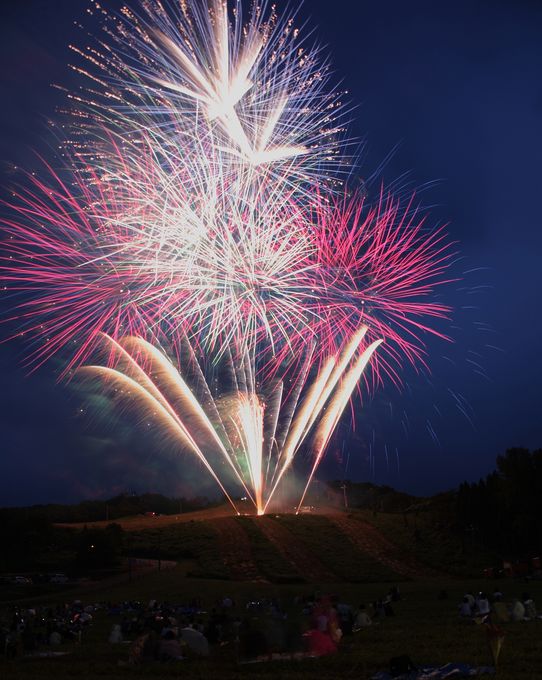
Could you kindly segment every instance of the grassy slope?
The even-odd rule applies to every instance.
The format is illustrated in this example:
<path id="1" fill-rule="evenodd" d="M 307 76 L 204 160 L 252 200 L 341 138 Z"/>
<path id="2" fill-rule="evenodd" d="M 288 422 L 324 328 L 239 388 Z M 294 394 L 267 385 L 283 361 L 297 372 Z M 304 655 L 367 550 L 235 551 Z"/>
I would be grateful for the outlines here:
<path id="1" fill-rule="evenodd" d="M 203 521 L 193 521 L 156 528 L 130 532 L 130 554 L 135 556 L 158 557 L 175 560 L 186 559 L 197 559 L 197 569 L 193 570 L 193 575 L 208 578 L 228 578 L 229 574 L 222 562 L 217 539 L 217 535 L 211 524 Z"/>
<path id="2" fill-rule="evenodd" d="M 241 525 L 248 536 L 251 544 L 253 558 L 262 574 L 269 580 L 275 582 L 295 582 L 303 579 L 295 569 L 280 553 L 274 545 L 270 542 L 251 517 L 239 517 L 236 521 Z"/>
<path id="3" fill-rule="evenodd" d="M 190 515 L 155 518 L 134 518 L 121 523 L 130 536 L 128 554 L 140 556 L 179 560 L 189 558 L 197 561 L 196 575 L 227 579 L 231 574 L 222 563 L 216 523 L 221 521 L 211 514 L 195 513 Z M 452 574 L 462 576 L 474 576 L 493 563 L 494 557 L 471 550 L 464 554 L 459 538 L 436 521 L 430 512 L 410 513 L 406 516 L 401 513 L 387 513 L 358 510 L 351 513 L 371 524 L 396 546 L 399 553 L 412 556 L 421 563 Z M 353 582 L 401 580 L 393 570 L 356 546 L 324 515 L 282 515 L 273 520 L 287 528 L 307 553 L 311 554 L 340 580 Z M 257 518 L 241 517 L 233 518 L 230 513 L 231 521 L 235 521 L 248 537 L 253 559 L 262 575 L 270 580 L 282 582 L 297 579 L 296 569 L 280 552 L 257 525 Z M 223 516 L 228 509 L 222 509 Z M 240 558 L 242 549 L 238 546 Z"/>
<path id="4" fill-rule="evenodd" d="M 368 511 L 353 511 L 353 516 L 359 515 L 363 519 L 374 526 L 400 549 L 413 555 L 419 562 L 451 574 L 467 577 L 476 575 L 482 572 L 483 568 L 493 565 L 496 559 L 494 555 L 482 552 L 478 549 L 464 551 L 459 537 L 442 525 L 437 522 L 430 512 L 421 512 L 416 515 L 409 513 L 405 522 L 405 516 L 401 513 L 375 513 Z"/>
<path id="5" fill-rule="evenodd" d="M 396 573 L 357 548 L 323 515 L 282 515 L 276 520 L 283 523 L 299 541 L 303 542 L 309 551 L 313 552 L 319 560 L 342 580 L 350 582 L 363 582 L 396 581 L 401 579 Z"/>

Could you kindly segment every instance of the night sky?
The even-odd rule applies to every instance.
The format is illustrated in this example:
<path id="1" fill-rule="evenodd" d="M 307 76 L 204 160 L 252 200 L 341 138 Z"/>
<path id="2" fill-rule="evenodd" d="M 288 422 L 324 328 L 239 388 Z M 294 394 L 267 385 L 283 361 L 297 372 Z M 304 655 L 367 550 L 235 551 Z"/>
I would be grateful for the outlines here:
<path id="1" fill-rule="evenodd" d="M 366 143 L 359 175 L 369 179 L 378 167 L 382 169 L 368 190 L 377 191 L 379 182 L 401 181 L 418 190 L 435 224 L 448 223 L 451 240 L 458 241 L 461 254 L 452 271 L 463 280 L 444 289 L 440 297 L 455 309 L 450 331 L 455 343 L 428 340 L 430 376 L 405 369 L 405 389 L 382 388 L 357 414 L 355 432 L 346 418 L 319 475 L 385 483 L 420 495 L 450 488 L 465 479 L 474 480 L 492 471 L 496 456 L 512 446 L 542 447 L 542 383 L 540 294 L 542 279 L 542 233 L 540 200 L 542 181 L 542 3 L 534 1 L 463 0 L 423 1 L 307 0 L 300 13 L 329 52 L 336 77 L 355 106 L 351 132 Z M 203 482 L 189 459 L 175 460 L 122 422 L 112 428 L 77 417 L 82 398 L 57 380 L 59 366 L 53 362 L 29 376 L 23 364 L 27 344 L 15 341 L 0 345 L 0 505 L 71 501 L 106 496 L 127 490 L 176 493 L 210 492 L 213 485 Z M 69 43 L 83 44 L 83 35 L 73 24 L 86 15 L 84 0 L 3 0 L 0 11 L 0 155 L 4 190 L 14 178 L 13 165 L 37 170 L 34 150 L 51 157 L 56 142 L 46 122 L 65 99 L 52 82 L 75 87 L 80 83 L 69 70 Z M 0 298 L 2 316 L 9 315 L 9 298 Z M 3 337 L 14 328 L 12 323 L 0 328 Z M 107 7 L 119 7 L 117 0 L 102 0 Z"/>

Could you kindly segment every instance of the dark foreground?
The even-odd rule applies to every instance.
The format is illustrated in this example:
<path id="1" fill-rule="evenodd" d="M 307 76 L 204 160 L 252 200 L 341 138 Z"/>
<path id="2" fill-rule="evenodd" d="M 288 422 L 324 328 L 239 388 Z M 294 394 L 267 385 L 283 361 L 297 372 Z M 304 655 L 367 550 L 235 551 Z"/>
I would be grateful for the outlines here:
<path id="1" fill-rule="evenodd" d="M 236 602 L 227 612 L 231 619 L 249 620 L 254 628 L 265 626 L 266 612 L 255 607 L 247 608 L 247 603 L 264 599 L 273 600 L 292 618 L 294 598 L 330 595 L 357 608 L 360 603 L 370 603 L 385 595 L 391 584 L 366 584 L 278 585 L 202 580 L 186 578 L 182 567 L 169 571 L 151 574 L 121 585 L 100 587 L 85 591 L 66 591 L 37 600 L 20 602 L 21 608 L 81 600 L 83 604 L 94 603 L 109 603 L 93 613 L 92 623 L 86 625 L 80 642 L 64 642 L 54 650 L 68 653 L 51 659 L 20 655 L 11 660 L 1 657 L 0 677 L 9 679 L 54 678 L 59 680 L 76 676 L 84 678 L 106 680 L 128 677 L 261 679 L 320 678 L 326 680 L 342 678 L 368 679 L 377 671 L 387 669 L 391 657 L 407 654 L 419 665 L 441 665 L 451 662 L 484 666 L 493 664 L 485 627 L 459 618 L 457 607 L 465 592 L 502 590 L 505 602 L 521 596 L 527 591 L 534 600 L 542 604 L 542 583 L 508 580 L 490 581 L 428 580 L 400 583 L 401 600 L 393 603 L 394 616 L 387 616 L 371 627 L 343 637 L 337 653 L 325 657 L 296 660 L 274 660 L 248 664 L 240 663 L 246 655 L 243 645 L 232 641 L 213 645 L 210 658 L 202 659 L 190 655 L 182 661 L 148 661 L 139 665 L 129 665 L 130 644 L 109 644 L 108 639 L 113 624 L 121 622 L 122 614 L 111 614 L 111 604 L 135 599 L 146 604 L 152 599 L 174 603 L 187 603 L 197 597 L 206 613 L 196 616 L 205 624 L 213 609 L 226 595 Z M 534 680 L 542 677 L 542 620 L 502 623 L 505 637 L 499 661 L 498 680 Z M 7 622 L 13 611 L 13 602 L 0 606 L 3 621 Z"/>

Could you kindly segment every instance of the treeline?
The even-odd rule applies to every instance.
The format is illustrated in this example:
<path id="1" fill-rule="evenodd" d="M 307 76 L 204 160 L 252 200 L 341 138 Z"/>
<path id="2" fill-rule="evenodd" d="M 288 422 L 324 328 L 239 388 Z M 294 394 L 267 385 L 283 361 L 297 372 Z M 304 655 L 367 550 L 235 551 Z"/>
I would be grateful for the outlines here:
<path id="1" fill-rule="evenodd" d="M 168 498 L 162 495 L 149 493 L 141 495 L 127 494 L 122 494 L 107 500 L 98 500 L 84 501 L 78 504 L 72 505 L 52 504 L 31 506 L 26 508 L 8 508 L 0 509 L 0 513 L 13 517 L 33 519 L 37 522 L 46 521 L 53 523 L 78 523 L 100 521 L 113 521 L 120 518 L 152 512 L 159 514 L 170 515 L 202 509 L 209 507 L 210 501 L 204 497 L 188 499 L 182 498 Z"/>
<path id="2" fill-rule="evenodd" d="M 420 502 L 420 498 L 394 489 L 385 485 L 378 485 L 366 482 L 336 481 L 329 482 L 330 487 L 335 493 L 335 503 L 343 506 L 347 503 L 348 507 L 383 512 L 403 512 Z"/>
<path id="3" fill-rule="evenodd" d="M 536 552 L 542 550 L 542 448 L 532 452 L 523 448 L 508 449 L 505 455 L 497 458 L 497 470 L 477 483 L 470 484 L 466 482 L 460 485 L 456 498 L 457 503 L 456 510 L 458 528 L 462 531 L 466 544 L 474 548 L 478 546 L 492 550 L 506 558 L 534 557 Z"/>
<path id="4" fill-rule="evenodd" d="M 0 544 L 4 547 L 0 552 L 0 573 L 23 572 L 21 573 L 62 571 L 71 575 L 83 575 L 98 569 L 110 568 L 119 564 L 124 543 L 125 533 L 118 524 L 112 523 L 104 529 L 88 529 L 78 530 L 56 527 L 44 516 L 29 516 L 23 512 L 3 508 L 0 512 Z"/>

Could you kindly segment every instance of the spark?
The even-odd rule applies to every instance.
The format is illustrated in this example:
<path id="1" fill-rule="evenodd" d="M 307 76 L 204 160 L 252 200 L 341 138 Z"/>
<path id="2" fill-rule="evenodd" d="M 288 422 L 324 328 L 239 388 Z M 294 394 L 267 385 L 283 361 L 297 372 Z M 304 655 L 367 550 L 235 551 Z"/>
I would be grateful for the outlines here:
<path id="1" fill-rule="evenodd" d="M 44 179 L 30 172 L 9 203 L 9 215 L 1 221 L 6 238 L 0 261 L 5 294 L 13 296 L 17 335 L 35 338 L 28 362 L 34 369 L 59 352 L 67 354 L 64 378 L 81 366 L 81 374 L 117 387 L 116 398 L 129 394 L 150 423 L 156 415 L 164 432 L 198 459 L 234 505 L 223 474 L 228 474 L 263 514 L 300 450 L 310 450 L 311 462 L 303 499 L 352 394 L 388 380 L 399 386 L 402 360 L 426 368 L 424 337 L 428 332 L 447 340 L 438 322 L 451 312 L 434 294 L 450 280 L 446 271 L 455 254 L 442 229 L 430 230 L 414 196 L 407 201 L 382 188 L 375 198 L 348 189 L 344 180 L 356 167 L 345 132 L 342 94 L 329 88 L 329 68 L 318 47 L 308 45 L 296 25 L 295 13 L 279 20 L 272 6 L 255 4 L 245 18 L 240 3 L 144 0 L 138 13 L 125 6 L 117 16 L 93 1 L 90 12 L 100 15 L 105 31 L 85 47 L 71 46 L 81 64 L 72 66 L 88 85 L 68 94 L 70 121 L 60 149 L 63 165 L 59 171 L 44 161 Z M 87 363 L 104 345 L 109 355 L 100 366 Z M 187 362 L 171 361 L 161 350 L 164 346 Z M 216 385 L 208 378 L 228 366 Z"/>
<path id="2" fill-rule="evenodd" d="M 204 403 L 198 400 L 178 369 L 162 352 L 143 339 L 129 336 L 116 340 L 106 335 L 102 336 L 108 349 L 107 361 L 110 365 L 84 365 L 77 370 L 82 377 L 99 379 L 103 389 L 109 389 L 113 397 L 125 406 L 133 404 L 142 412 L 142 421 L 158 417 L 165 433 L 172 437 L 181 450 L 188 450 L 202 463 L 237 512 L 237 507 L 228 493 L 212 454 L 218 450 L 258 513 L 263 515 L 273 498 L 281 480 L 290 468 L 303 442 L 318 421 L 311 450 L 315 452 L 310 474 L 301 503 L 341 415 L 372 355 L 381 340 L 363 348 L 363 339 L 367 329 L 363 327 L 348 344 L 341 358 L 330 356 L 313 380 L 306 373 L 301 388 L 305 394 L 302 400 L 295 399 L 292 413 L 286 417 L 286 433 L 282 449 L 273 446 L 278 423 L 291 408 L 280 380 L 268 388 L 268 397 L 258 393 L 250 365 L 245 366 L 252 375 L 247 381 L 237 365 L 228 366 L 235 374 L 237 389 L 220 395 L 220 399 L 213 398 L 207 384 Z M 267 407 L 276 410 L 267 423 L 264 414 Z"/>

